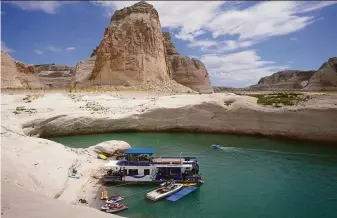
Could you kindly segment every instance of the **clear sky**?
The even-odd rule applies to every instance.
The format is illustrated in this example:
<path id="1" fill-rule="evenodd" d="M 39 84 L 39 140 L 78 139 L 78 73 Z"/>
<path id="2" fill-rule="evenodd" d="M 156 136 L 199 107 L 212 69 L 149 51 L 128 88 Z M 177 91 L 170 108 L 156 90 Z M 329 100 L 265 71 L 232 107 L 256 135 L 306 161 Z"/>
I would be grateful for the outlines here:
<path id="1" fill-rule="evenodd" d="M 337 55 L 337 1 L 310 1 L 306 2 L 300 1 L 275 2 L 269 1 L 262 2 L 228 1 L 200 1 L 194 2 L 188 1 L 176 2 L 155 1 L 151 2 L 159 12 L 161 23 L 164 31 L 169 31 L 178 51 L 182 54 L 201 59 L 205 64 L 210 74 L 212 85 L 219 86 L 245 87 L 254 84 L 263 76 L 270 75 L 280 70 L 289 69 L 308 70 L 317 69 L 329 58 Z M 22 2 L 15 1 L 11 2 L 1 2 L 1 47 L 9 52 L 12 57 L 27 64 L 36 64 L 51 63 L 76 66 L 76 63 L 89 57 L 92 51 L 99 43 L 114 11 L 136 3 L 132 1 L 88 1 L 84 2 L 50 1 Z"/>

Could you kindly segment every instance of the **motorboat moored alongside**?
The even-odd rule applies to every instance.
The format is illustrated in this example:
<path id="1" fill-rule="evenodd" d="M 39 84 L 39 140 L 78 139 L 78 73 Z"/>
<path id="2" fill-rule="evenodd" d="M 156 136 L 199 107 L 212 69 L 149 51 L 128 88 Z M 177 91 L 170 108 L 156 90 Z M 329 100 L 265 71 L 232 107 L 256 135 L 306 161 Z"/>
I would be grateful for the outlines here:
<path id="1" fill-rule="evenodd" d="M 107 213 L 117 213 L 124 210 L 128 209 L 128 207 L 126 205 L 117 203 L 112 203 L 114 204 L 111 204 L 107 210 L 104 211 Z"/>
<path id="2" fill-rule="evenodd" d="M 151 200 L 154 201 L 156 201 L 169 196 L 175 193 L 180 190 L 183 186 L 183 184 L 178 184 L 174 182 L 167 182 L 163 185 L 162 185 L 158 188 L 146 194 L 146 197 Z"/>
<path id="3" fill-rule="evenodd" d="M 115 203 L 120 201 L 124 199 L 124 198 L 119 195 L 115 196 L 111 196 L 107 201 L 106 199 L 106 203 Z"/>

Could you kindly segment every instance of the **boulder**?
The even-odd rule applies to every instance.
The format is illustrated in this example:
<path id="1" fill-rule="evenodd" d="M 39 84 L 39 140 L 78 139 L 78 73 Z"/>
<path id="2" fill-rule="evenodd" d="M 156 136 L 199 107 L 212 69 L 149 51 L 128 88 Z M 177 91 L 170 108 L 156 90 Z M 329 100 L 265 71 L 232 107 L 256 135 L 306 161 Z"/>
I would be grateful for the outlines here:
<path id="1" fill-rule="evenodd" d="M 124 141 L 112 140 L 110 141 L 105 141 L 98 144 L 93 147 L 93 150 L 98 153 L 102 153 L 107 156 L 109 157 L 111 156 L 115 156 L 119 154 L 124 152 L 127 149 L 132 147 L 126 142 Z"/>

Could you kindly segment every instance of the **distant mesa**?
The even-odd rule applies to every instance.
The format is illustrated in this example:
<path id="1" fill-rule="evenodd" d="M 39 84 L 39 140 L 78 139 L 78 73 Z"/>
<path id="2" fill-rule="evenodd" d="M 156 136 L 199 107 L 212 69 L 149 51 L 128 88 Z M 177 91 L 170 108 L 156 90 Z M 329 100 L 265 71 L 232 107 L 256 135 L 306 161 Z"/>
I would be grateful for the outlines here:
<path id="1" fill-rule="evenodd" d="M 326 62 L 317 70 L 308 71 L 290 70 L 282 71 L 275 73 L 272 75 L 261 78 L 258 84 L 249 87 L 250 90 L 314 90 L 337 90 L 337 57 L 332 57 Z"/>

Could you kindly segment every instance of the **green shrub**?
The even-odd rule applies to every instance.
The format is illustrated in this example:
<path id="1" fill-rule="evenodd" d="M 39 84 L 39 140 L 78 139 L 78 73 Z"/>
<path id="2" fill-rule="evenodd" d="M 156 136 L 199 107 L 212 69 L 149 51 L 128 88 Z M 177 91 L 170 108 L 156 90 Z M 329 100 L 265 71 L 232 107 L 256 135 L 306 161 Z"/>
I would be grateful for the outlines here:
<path id="1" fill-rule="evenodd" d="M 303 97 L 303 94 L 298 93 L 284 92 L 279 92 L 281 93 L 265 94 L 248 94 L 248 96 L 255 97 L 258 99 L 257 102 L 258 104 L 267 105 L 268 105 L 279 108 L 280 107 L 283 105 L 290 106 L 296 105 L 297 103 L 309 100 L 310 98 L 310 96 Z"/>
<path id="2" fill-rule="evenodd" d="M 73 86 L 74 85 L 70 84 L 68 86 L 68 92 L 70 92 L 70 94 L 73 90 Z"/>

